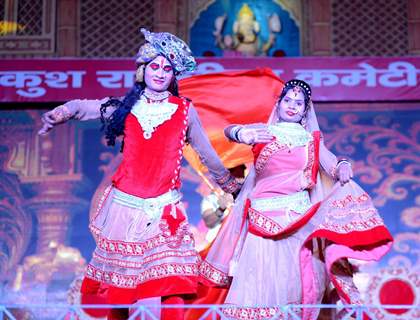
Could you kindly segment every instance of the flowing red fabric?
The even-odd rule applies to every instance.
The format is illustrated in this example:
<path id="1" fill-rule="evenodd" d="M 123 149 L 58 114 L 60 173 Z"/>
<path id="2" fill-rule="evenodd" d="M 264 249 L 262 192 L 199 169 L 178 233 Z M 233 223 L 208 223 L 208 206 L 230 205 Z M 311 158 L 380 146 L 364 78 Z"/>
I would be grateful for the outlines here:
<path id="1" fill-rule="evenodd" d="M 274 74 L 271 69 L 263 68 L 246 71 L 233 71 L 194 76 L 183 79 L 179 82 L 179 90 L 181 95 L 190 99 L 198 112 L 200 119 L 212 145 L 218 154 L 225 166 L 231 168 L 244 163 L 252 162 L 253 158 L 251 148 L 242 144 L 231 143 L 223 134 L 224 128 L 231 124 L 246 124 L 259 122 L 266 123 L 284 85 L 283 81 Z M 187 303 L 194 304 L 222 304 L 228 292 L 227 288 L 212 288 L 199 284 L 197 296 Z M 197 155 L 190 146 L 184 149 L 184 155 L 193 168 L 202 172 L 207 170 L 201 163 Z M 197 309 L 191 309 L 186 312 L 185 319 L 196 319 L 204 314 L 205 310 Z M 209 248 L 199 253 L 204 259 Z"/>
<path id="2" fill-rule="evenodd" d="M 250 147 L 230 142 L 224 136 L 223 129 L 231 124 L 246 124 L 259 122 L 266 123 L 274 105 L 284 85 L 283 81 L 274 74 L 271 69 L 263 68 L 254 70 L 225 72 L 194 76 L 180 80 L 179 89 L 181 95 L 192 100 L 211 143 L 226 167 L 234 167 L 243 163 L 252 162 L 253 157 Z M 184 151 L 185 157 L 195 170 L 206 171 L 197 156 L 189 146 Z"/>

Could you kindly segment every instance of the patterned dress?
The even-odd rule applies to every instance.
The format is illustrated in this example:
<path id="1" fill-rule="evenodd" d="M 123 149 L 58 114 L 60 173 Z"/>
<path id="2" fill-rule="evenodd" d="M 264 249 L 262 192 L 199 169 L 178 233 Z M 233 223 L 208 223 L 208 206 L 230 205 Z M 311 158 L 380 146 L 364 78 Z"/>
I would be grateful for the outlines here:
<path id="1" fill-rule="evenodd" d="M 225 191 L 232 192 L 237 187 L 228 170 L 223 167 L 202 129 L 198 116 L 189 101 L 171 95 L 167 102 L 159 104 L 150 103 L 142 98 L 133 107 L 125 122 L 123 160 L 114 176 L 112 185 L 107 188 L 98 206 L 96 214 L 90 223 L 90 229 L 95 238 L 97 245 L 90 262 L 82 286 L 82 293 L 96 294 L 106 289 L 108 302 L 128 304 L 140 299 L 192 293 L 196 292 L 200 258 L 194 247 L 194 240 L 189 228 L 188 219 L 181 201 L 180 186 L 180 173 L 183 148 L 186 142 L 192 145 L 215 179 Z"/>
<path id="2" fill-rule="evenodd" d="M 314 188 L 319 178 L 320 160 L 323 155 L 320 150 L 321 136 L 319 131 L 309 133 L 300 124 L 282 122 L 268 127 L 276 139 L 267 144 L 258 144 L 253 147 L 255 166 L 255 177 L 253 187 L 246 199 L 241 222 L 240 239 L 228 264 L 217 263 L 218 253 L 228 255 L 227 251 L 213 254 L 214 259 L 210 259 L 201 265 L 201 273 L 204 282 L 219 285 L 231 284 L 225 301 L 230 307 L 224 310 L 225 316 L 234 319 L 266 319 L 270 318 L 283 319 L 284 315 L 279 307 L 290 304 L 320 304 L 330 283 L 335 287 L 341 299 L 347 303 L 360 303 L 358 292 L 352 281 L 352 271 L 347 259 L 376 260 L 387 251 L 392 239 L 373 205 L 369 196 L 355 183 L 351 182 L 342 187 L 338 184 L 320 202 L 314 195 Z M 320 310 L 306 309 L 305 311 L 295 310 L 296 314 L 303 319 L 316 319 Z M 221 229 L 220 238 L 233 235 L 228 229 L 233 221 L 226 221 L 226 227 Z M 220 242 L 227 241 L 219 238 Z"/>

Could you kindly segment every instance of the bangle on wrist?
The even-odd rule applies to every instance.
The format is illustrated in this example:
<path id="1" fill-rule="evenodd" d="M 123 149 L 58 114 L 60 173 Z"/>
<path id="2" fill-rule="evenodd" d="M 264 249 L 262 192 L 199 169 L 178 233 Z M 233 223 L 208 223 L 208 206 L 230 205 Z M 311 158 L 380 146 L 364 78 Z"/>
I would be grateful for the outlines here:
<path id="1" fill-rule="evenodd" d="M 231 140 L 236 141 L 235 139 L 237 128 L 238 127 L 234 126 L 230 129 L 229 138 Z"/>
<path id="2" fill-rule="evenodd" d="M 242 128 L 241 126 L 237 131 L 236 134 L 236 140 L 237 142 L 241 142 L 240 135 L 239 134 Z"/>
<path id="3" fill-rule="evenodd" d="M 338 179 L 338 171 L 339 167 L 342 163 L 346 163 L 350 165 L 351 167 L 351 163 L 348 159 L 344 158 L 340 158 L 342 159 L 339 159 L 334 167 L 332 168 L 331 173 L 330 173 L 333 178 Z"/>
<path id="4" fill-rule="evenodd" d="M 340 178 L 338 176 L 338 171 L 341 164 L 346 163 L 351 167 L 352 166 L 350 161 L 347 159 L 340 159 L 339 161 L 338 159 L 336 166 L 334 167 L 332 176 L 336 179 Z"/>
<path id="5" fill-rule="evenodd" d="M 62 105 L 57 107 L 52 110 L 52 114 L 57 123 L 61 123 L 66 121 L 72 118 L 73 116 L 69 109 L 66 105 Z"/>
<path id="6" fill-rule="evenodd" d="M 224 213 L 224 211 L 227 209 L 223 209 L 219 207 L 219 208 L 216 209 L 216 216 L 219 218 L 223 217 Z"/>
<path id="7" fill-rule="evenodd" d="M 342 159 L 338 161 L 336 167 L 338 168 L 342 163 L 346 163 L 350 165 L 351 167 L 351 164 L 349 160 L 347 159 Z"/>
<path id="8" fill-rule="evenodd" d="M 237 142 L 240 142 L 239 137 L 239 132 L 242 128 L 242 126 L 238 125 L 234 127 L 231 132 L 232 139 Z"/>

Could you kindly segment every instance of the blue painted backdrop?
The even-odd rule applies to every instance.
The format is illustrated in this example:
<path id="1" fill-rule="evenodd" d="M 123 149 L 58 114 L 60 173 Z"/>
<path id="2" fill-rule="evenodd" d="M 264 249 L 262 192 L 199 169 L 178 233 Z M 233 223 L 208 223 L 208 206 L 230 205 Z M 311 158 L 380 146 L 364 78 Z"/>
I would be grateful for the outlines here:
<path id="1" fill-rule="evenodd" d="M 243 4 L 247 3 L 253 12 L 262 29 L 259 34 L 263 43 L 267 40 L 269 33 L 267 18 L 271 13 L 278 13 L 282 26 L 282 31 L 278 34 L 276 42 L 270 50 L 268 55 L 272 55 L 275 50 L 279 49 L 284 51 L 287 56 L 300 56 L 300 51 L 299 28 L 288 12 L 284 10 L 277 4 L 269 0 L 238 0 L 234 1 L 224 0 L 217 0 L 201 13 L 199 17 L 190 30 L 190 46 L 195 56 L 202 56 L 205 51 L 212 51 L 218 56 L 222 56 L 222 50 L 215 45 L 215 40 L 213 35 L 214 27 L 214 22 L 217 17 L 227 14 L 227 20 L 224 29 L 224 34 L 233 34 L 232 27 L 239 11 Z"/>

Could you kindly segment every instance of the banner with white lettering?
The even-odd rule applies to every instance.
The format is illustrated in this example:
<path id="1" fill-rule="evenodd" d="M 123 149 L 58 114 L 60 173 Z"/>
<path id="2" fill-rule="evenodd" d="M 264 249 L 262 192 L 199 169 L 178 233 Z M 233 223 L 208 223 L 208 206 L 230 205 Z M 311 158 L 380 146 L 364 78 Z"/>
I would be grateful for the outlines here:
<path id="1" fill-rule="evenodd" d="M 269 67 L 280 77 L 285 80 L 297 78 L 307 81 L 313 87 L 313 97 L 315 101 L 407 101 L 420 100 L 420 88 L 419 84 L 420 70 L 420 57 L 371 58 L 329 57 L 301 57 L 299 58 L 198 58 L 198 67 L 194 74 L 203 74 L 215 72 L 261 68 Z M 135 66 L 132 59 L 4 59 L 0 61 L 0 102 L 59 102 L 79 98 L 99 98 L 107 96 L 122 96 L 134 83 Z"/>

